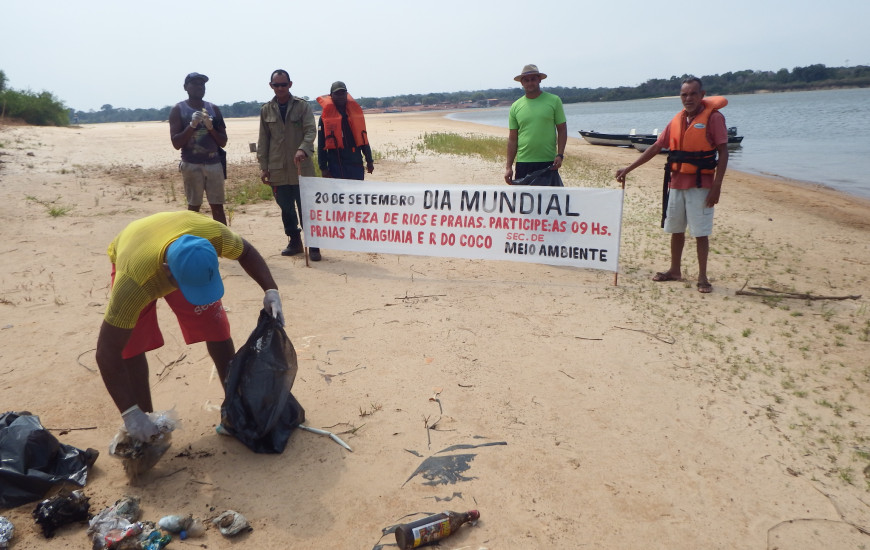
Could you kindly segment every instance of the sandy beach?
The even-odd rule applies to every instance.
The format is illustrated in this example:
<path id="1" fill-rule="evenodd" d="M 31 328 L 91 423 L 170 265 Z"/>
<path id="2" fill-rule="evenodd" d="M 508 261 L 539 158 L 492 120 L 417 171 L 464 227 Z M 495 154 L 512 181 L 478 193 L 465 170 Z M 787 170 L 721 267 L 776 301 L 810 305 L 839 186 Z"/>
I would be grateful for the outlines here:
<path id="1" fill-rule="evenodd" d="M 140 496 L 145 520 L 183 513 L 207 520 L 230 508 L 246 515 L 254 531 L 228 540 L 211 525 L 204 538 L 170 542 L 169 548 L 369 549 L 396 546 L 388 527 L 442 510 L 480 510 L 481 519 L 440 543 L 444 549 L 774 549 L 861 548 L 870 545 L 870 307 L 870 203 L 816 187 L 729 171 L 717 209 L 708 271 L 715 291 L 705 296 L 695 290 L 697 267 L 693 244 L 683 254 L 684 282 L 654 283 L 650 277 L 668 266 L 668 238 L 658 226 L 662 160 L 632 171 L 626 186 L 618 285 L 612 273 L 532 264 L 327 251 L 322 262 L 307 267 L 303 258 L 279 256 L 286 242 L 275 202 L 234 205 L 230 225 L 264 255 L 279 285 L 300 369 L 293 392 L 305 409 L 308 425 L 337 432 L 353 452 L 318 434 L 296 431 L 282 455 L 255 455 L 235 439 L 215 435 L 223 392 L 204 345 L 186 346 L 167 306 L 157 306 L 167 345 L 148 355 L 156 410 L 176 409 L 183 423 L 163 460 L 134 486 L 106 447 L 122 423 L 98 373 L 93 353 L 110 283 L 106 246 L 127 223 L 152 213 L 186 208 L 166 123 L 146 122 L 51 128 L 0 125 L 0 207 L 3 266 L 0 270 L 0 410 L 33 412 L 63 443 L 101 451 L 84 489 L 94 514 L 126 494 Z M 377 159 L 371 181 L 502 184 L 503 162 L 433 153 L 417 148 L 424 131 L 506 137 L 505 130 L 449 120 L 440 112 L 367 115 L 369 135 Z M 568 186 L 617 186 L 611 174 L 637 157 L 637 151 L 593 146 L 571 136 L 563 178 Z M 241 345 L 255 326 L 263 293 L 235 262 L 221 262 L 234 341 Z M 17 526 L 11 549 L 91 548 L 83 526 L 68 526 L 46 541 L 30 518 L 35 503 L 0 512 Z M 258 171 L 248 144 L 257 140 L 257 119 L 228 119 L 229 180 L 255 179 Z"/>

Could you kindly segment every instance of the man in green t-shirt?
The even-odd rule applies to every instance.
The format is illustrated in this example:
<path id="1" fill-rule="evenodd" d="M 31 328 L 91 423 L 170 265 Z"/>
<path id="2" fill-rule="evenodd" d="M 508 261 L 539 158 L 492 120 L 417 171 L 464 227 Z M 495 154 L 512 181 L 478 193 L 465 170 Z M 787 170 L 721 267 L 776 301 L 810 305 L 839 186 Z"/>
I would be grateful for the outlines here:
<path id="1" fill-rule="evenodd" d="M 561 99 L 557 96 L 541 90 L 540 82 L 548 76 L 539 71 L 536 65 L 528 64 L 514 79 L 522 84 L 525 95 L 514 102 L 511 107 L 509 117 L 509 133 L 507 151 L 507 163 L 505 173 L 505 182 L 511 184 L 514 179 L 518 180 L 532 172 L 552 166 L 552 170 L 558 170 L 562 165 L 567 138 L 567 124 Z M 516 159 L 516 170 L 514 174 L 513 166 Z"/>

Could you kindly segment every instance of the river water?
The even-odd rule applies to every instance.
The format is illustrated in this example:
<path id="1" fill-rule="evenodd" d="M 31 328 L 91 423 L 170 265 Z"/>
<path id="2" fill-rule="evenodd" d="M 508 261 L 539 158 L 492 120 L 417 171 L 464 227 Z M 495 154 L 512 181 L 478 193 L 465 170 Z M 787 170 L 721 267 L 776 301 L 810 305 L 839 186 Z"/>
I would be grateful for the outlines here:
<path id="1" fill-rule="evenodd" d="M 819 184 L 859 197 L 870 198 L 870 89 L 846 89 L 728 96 L 729 105 L 722 110 L 729 127 L 737 127 L 738 135 L 744 136 L 742 146 L 730 154 L 729 167 L 747 172 Z M 651 133 L 656 129 L 662 131 L 674 114 L 682 108 L 679 99 L 673 97 L 615 102 L 565 104 L 569 136 L 579 138 L 578 130 L 592 130 L 607 133 L 627 133 L 633 128 L 639 133 Z M 508 107 L 474 109 L 451 114 L 449 118 L 507 128 Z"/>

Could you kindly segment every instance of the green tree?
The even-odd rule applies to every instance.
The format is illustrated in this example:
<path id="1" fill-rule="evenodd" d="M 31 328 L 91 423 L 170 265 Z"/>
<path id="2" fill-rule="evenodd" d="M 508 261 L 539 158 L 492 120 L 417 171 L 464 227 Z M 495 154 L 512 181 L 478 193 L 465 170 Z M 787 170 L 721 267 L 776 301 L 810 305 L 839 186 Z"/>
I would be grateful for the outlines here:
<path id="1" fill-rule="evenodd" d="M 378 106 L 378 98 L 361 97 L 356 99 L 359 104 L 363 108 L 373 108 Z"/>
<path id="2" fill-rule="evenodd" d="M 69 124 L 69 118 L 67 109 L 62 102 L 46 91 L 38 93 L 30 91 L 17 91 L 9 89 L 0 92 L 0 104 L 5 104 L 6 116 L 21 119 L 30 124 L 46 126 L 52 125 L 59 126 L 65 126 Z"/>
<path id="3" fill-rule="evenodd" d="M 816 64 L 805 67 L 795 67 L 792 72 L 795 79 L 807 82 L 813 82 L 828 79 L 830 76 L 830 70 L 823 64 Z"/>

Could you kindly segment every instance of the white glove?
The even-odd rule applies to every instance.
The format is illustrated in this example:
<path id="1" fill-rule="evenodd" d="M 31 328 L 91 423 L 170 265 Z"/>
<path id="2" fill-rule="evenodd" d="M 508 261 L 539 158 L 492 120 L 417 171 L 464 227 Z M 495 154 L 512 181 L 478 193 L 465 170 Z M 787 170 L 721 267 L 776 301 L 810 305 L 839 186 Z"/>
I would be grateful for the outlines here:
<path id="1" fill-rule="evenodd" d="M 138 405 L 134 405 L 121 414 L 127 431 L 132 438 L 144 442 L 148 442 L 159 433 L 158 427 L 152 421 L 139 407 Z"/>
<path id="2" fill-rule="evenodd" d="M 197 111 L 193 113 L 191 118 L 190 127 L 196 129 L 203 120 L 204 115 L 201 111 Z"/>
<path id="3" fill-rule="evenodd" d="M 280 326 L 284 327 L 284 319 L 281 301 L 278 290 L 274 289 L 270 289 L 266 291 L 263 302 L 265 311 L 273 316 L 279 322 Z"/>
<path id="4" fill-rule="evenodd" d="M 212 117 L 211 117 L 205 113 L 203 113 L 202 120 L 203 123 L 208 130 L 213 130 L 213 121 Z"/>

